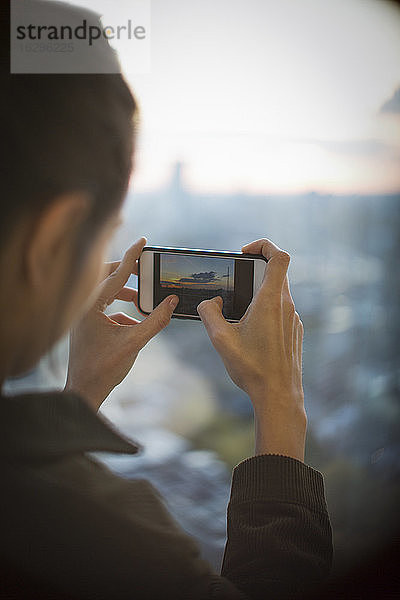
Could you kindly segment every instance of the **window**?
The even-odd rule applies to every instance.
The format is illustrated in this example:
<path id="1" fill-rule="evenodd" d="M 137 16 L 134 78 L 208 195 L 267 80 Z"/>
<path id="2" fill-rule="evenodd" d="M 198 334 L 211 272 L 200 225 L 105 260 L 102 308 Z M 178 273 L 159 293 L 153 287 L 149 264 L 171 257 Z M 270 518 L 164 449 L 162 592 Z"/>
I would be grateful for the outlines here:
<path id="1" fill-rule="evenodd" d="M 400 12 L 391 2 L 344 0 L 329 3 L 318 0 L 291 1 L 249 0 L 192 1 L 153 0 L 151 30 L 152 60 L 150 73 L 127 75 L 141 106 L 142 126 L 138 144 L 137 165 L 125 206 L 125 221 L 113 243 L 114 259 L 136 238 L 145 234 L 149 244 L 234 250 L 258 237 L 269 237 L 293 255 L 290 271 L 293 296 L 305 326 L 304 359 L 305 402 L 309 419 L 306 462 L 324 473 L 334 533 L 337 572 L 387 539 L 397 518 L 399 485 L 399 397 L 400 375 L 397 359 L 400 330 L 398 265 L 400 218 Z M 248 399 L 230 380 L 201 323 L 175 320 L 142 351 L 131 373 L 104 404 L 103 412 L 149 448 L 143 458 L 116 458 L 111 465 L 122 473 L 143 473 L 152 478 L 186 528 L 201 541 L 206 557 L 218 568 L 223 548 L 230 468 L 253 452 L 252 408 Z"/>

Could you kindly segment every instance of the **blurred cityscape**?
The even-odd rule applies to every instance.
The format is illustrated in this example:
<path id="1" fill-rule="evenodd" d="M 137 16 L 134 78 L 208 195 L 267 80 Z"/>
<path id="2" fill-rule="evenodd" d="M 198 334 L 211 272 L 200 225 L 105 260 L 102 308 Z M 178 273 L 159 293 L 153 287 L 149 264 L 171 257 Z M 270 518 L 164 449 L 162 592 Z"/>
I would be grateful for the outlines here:
<path id="1" fill-rule="evenodd" d="M 292 294 L 305 327 L 304 352 L 304 381 L 308 426 L 306 462 L 324 474 L 335 542 L 335 574 L 380 547 L 399 530 L 400 472 L 400 366 L 399 359 L 400 315 L 399 309 L 400 195 L 372 196 L 333 196 L 313 192 L 295 196 L 249 195 L 242 191 L 232 195 L 200 195 L 185 187 L 183 166 L 177 163 L 165 189 L 129 195 L 125 207 L 125 221 L 114 242 L 110 259 L 117 259 L 134 240 L 145 234 L 148 244 L 237 251 L 246 243 L 263 236 L 271 239 L 291 254 L 290 275 Z M 231 471 L 236 464 L 253 453 L 253 415 L 249 398 L 232 383 L 201 322 L 175 319 L 143 349 L 127 379 L 112 393 L 103 406 L 103 414 L 144 446 L 142 455 L 131 457 L 101 456 L 110 467 L 126 477 L 147 476 L 164 496 L 169 507 L 184 528 L 198 539 L 205 556 L 218 570 L 225 540 L 225 522 Z M 24 387 L 59 387 L 65 374 L 66 348 L 65 341 L 26 378 L 8 382 L 10 394 Z M 138 317 L 136 309 L 123 303 L 117 308 Z"/>

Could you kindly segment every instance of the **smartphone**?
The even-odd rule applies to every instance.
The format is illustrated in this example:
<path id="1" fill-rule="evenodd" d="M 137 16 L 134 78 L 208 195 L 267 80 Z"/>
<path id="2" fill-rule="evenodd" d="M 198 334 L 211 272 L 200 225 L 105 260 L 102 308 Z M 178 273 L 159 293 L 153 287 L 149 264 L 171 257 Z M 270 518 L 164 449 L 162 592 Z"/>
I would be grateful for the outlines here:
<path id="1" fill-rule="evenodd" d="M 179 298 L 179 303 L 172 315 L 173 318 L 192 319 L 201 320 L 196 309 L 201 301 L 220 295 L 223 300 L 222 313 L 228 322 L 238 322 L 244 314 L 253 297 L 261 285 L 268 260 L 263 255 L 213 250 L 154 246 L 145 246 L 138 261 L 138 305 L 141 313 L 148 314 L 167 296 L 175 293 Z"/>

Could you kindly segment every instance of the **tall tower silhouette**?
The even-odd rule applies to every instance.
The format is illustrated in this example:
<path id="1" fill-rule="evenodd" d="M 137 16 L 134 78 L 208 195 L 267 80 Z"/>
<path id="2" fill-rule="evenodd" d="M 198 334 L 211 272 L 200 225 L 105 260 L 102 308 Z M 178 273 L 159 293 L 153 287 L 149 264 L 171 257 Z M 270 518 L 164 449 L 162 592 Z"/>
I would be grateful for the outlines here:
<path id="1" fill-rule="evenodd" d="M 181 200 L 184 193 L 182 179 L 183 163 L 179 161 L 175 163 L 170 183 L 169 191 L 172 197 L 177 201 Z"/>

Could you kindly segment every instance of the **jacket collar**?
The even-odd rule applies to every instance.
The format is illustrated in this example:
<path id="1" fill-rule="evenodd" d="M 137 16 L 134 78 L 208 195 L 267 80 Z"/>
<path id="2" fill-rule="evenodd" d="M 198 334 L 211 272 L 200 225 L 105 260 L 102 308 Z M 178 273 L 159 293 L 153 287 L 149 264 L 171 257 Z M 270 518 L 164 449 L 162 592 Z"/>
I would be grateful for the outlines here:
<path id="1" fill-rule="evenodd" d="M 43 459 L 97 451 L 134 454 L 142 449 L 141 445 L 128 439 L 115 430 L 111 424 L 104 416 L 94 413 L 80 396 L 72 392 L 48 392 L 44 393 L 32 393 L 15 396 L 0 396 L 0 456 L 15 459 Z"/>

